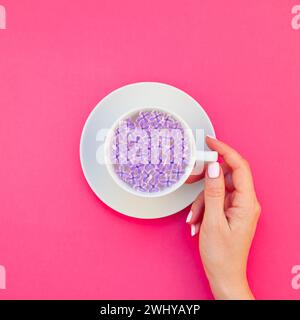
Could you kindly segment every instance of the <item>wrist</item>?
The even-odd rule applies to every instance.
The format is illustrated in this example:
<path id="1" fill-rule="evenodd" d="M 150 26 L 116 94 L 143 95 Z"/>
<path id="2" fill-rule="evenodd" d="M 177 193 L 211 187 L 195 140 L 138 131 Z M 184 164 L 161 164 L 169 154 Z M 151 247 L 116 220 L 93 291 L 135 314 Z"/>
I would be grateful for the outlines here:
<path id="1" fill-rule="evenodd" d="M 249 286 L 248 281 L 246 276 L 236 276 L 232 278 L 215 279 L 209 279 L 210 286 L 213 294 L 216 300 L 254 300 L 254 297 Z"/>

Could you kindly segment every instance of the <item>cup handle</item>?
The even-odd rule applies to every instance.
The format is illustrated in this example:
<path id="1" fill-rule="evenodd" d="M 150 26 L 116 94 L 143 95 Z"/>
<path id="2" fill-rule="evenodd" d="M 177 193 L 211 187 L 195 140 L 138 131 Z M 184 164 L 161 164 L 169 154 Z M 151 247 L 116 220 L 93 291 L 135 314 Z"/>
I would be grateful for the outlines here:
<path id="1" fill-rule="evenodd" d="M 191 175 L 199 175 L 202 173 L 204 166 L 205 163 L 214 162 L 218 160 L 218 153 L 215 151 L 196 151 L 196 159 L 194 167 L 191 173 Z"/>

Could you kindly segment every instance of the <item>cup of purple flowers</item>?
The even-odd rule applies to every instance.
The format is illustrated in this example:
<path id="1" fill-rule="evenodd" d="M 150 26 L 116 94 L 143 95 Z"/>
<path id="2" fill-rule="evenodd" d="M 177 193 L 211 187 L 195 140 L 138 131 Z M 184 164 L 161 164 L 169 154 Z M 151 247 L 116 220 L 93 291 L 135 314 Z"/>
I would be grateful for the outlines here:
<path id="1" fill-rule="evenodd" d="M 216 161 L 218 156 L 216 152 L 199 150 L 196 150 L 196 142 L 192 131 L 184 120 L 175 114 L 158 107 L 145 107 L 132 110 L 121 117 L 113 124 L 106 138 L 104 146 L 104 156 L 106 166 L 110 175 L 117 184 L 126 191 L 138 196 L 147 197 L 159 197 L 173 192 L 183 185 L 187 178 L 195 171 L 195 167 L 203 166 L 204 162 Z"/>

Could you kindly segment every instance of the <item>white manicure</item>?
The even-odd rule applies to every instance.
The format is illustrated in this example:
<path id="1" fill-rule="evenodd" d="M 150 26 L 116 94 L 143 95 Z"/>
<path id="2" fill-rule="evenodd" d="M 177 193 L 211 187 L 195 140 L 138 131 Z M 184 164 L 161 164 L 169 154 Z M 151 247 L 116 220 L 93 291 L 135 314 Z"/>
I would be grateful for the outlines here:
<path id="1" fill-rule="evenodd" d="M 200 227 L 200 223 L 196 224 L 197 225 L 193 224 L 191 226 L 191 235 L 192 237 L 196 235 L 199 231 Z"/>
<path id="2" fill-rule="evenodd" d="M 216 139 L 214 136 L 210 135 L 207 134 L 207 137 L 214 139 Z"/>
<path id="3" fill-rule="evenodd" d="M 218 162 L 213 162 L 208 164 L 208 176 L 211 178 L 215 178 L 219 177 L 220 171 L 220 166 Z"/>
<path id="4" fill-rule="evenodd" d="M 191 210 L 188 215 L 186 219 L 186 223 L 189 223 L 191 221 L 193 214 L 192 210 Z"/>

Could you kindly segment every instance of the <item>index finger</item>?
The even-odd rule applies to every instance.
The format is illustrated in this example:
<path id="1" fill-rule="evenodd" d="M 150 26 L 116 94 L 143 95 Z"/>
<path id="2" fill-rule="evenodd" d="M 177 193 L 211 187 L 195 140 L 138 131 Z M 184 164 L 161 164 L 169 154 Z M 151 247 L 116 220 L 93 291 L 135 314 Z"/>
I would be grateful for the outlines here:
<path id="1" fill-rule="evenodd" d="M 251 190 L 254 190 L 252 175 L 251 170 L 249 166 L 247 161 L 235 150 L 231 147 L 223 142 L 214 138 L 207 136 L 206 138 L 206 142 L 208 146 L 211 150 L 217 151 L 222 157 L 227 165 L 231 168 L 232 172 L 232 180 L 235 190 L 242 193 L 243 192 Z"/>

